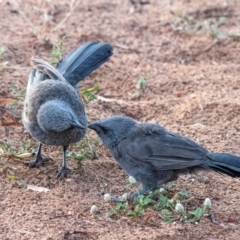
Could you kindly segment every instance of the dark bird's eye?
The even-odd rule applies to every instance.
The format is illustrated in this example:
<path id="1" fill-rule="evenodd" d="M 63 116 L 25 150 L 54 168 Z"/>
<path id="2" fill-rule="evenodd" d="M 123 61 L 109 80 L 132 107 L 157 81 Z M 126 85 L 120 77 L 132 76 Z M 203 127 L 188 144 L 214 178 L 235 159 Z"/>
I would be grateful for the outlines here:
<path id="1" fill-rule="evenodd" d="M 104 134 L 108 132 L 108 129 L 104 127 L 102 127 L 102 130 Z"/>

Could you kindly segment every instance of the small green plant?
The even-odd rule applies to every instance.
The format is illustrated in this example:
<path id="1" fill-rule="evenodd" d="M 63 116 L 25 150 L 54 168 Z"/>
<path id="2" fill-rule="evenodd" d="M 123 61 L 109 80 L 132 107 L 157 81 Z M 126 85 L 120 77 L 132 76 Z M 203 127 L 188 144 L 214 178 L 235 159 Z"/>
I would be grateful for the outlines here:
<path id="1" fill-rule="evenodd" d="M 99 90 L 99 86 L 97 85 L 93 86 L 95 87 L 84 89 L 81 91 L 81 95 L 86 106 L 89 102 L 90 102 L 98 98 L 96 97 L 95 93 Z"/>
<path id="2" fill-rule="evenodd" d="M 211 200 L 208 198 L 206 198 L 202 206 L 200 207 L 189 209 L 186 208 L 188 202 L 194 199 L 187 191 L 186 189 L 174 193 L 171 185 L 167 190 L 163 188 L 158 189 L 147 194 L 140 195 L 133 200 L 135 201 L 128 201 L 126 194 L 120 197 L 121 202 L 117 202 L 115 206 L 111 203 L 110 203 L 111 209 L 107 214 L 107 217 L 111 217 L 121 215 L 123 214 L 127 216 L 135 217 L 139 217 L 145 214 L 146 211 L 150 208 L 156 211 L 158 211 L 164 223 L 168 223 L 173 222 L 178 220 L 184 222 L 188 222 L 192 223 L 200 220 L 203 215 L 210 209 L 211 205 Z M 104 199 L 109 202 L 110 202 L 111 196 L 109 194 L 105 194 Z M 131 183 L 133 185 L 135 184 Z"/>
<path id="3" fill-rule="evenodd" d="M 0 59 L 2 57 L 5 51 L 6 50 L 2 47 L 0 47 Z"/>
<path id="4" fill-rule="evenodd" d="M 49 63 L 54 66 L 56 66 L 57 65 L 59 61 L 63 59 L 63 56 L 65 52 L 65 48 L 63 46 L 65 38 L 66 37 L 62 37 L 62 38 L 55 42 L 55 44 L 53 44 L 53 47 L 51 52 L 50 55 L 54 60 L 53 60 Z"/>
<path id="5" fill-rule="evenodd" d="M 12 85 L 11 88 L 12 92 L 16 99 L 12 104 L 11 103 L 12 108 L 16 108 L 20 101 L 21 103 L 24 100 L 26 92 L 26 89 L 21 90 L 17 90 L 17 87 L 14 85 Z"/>
<path id="6" fill-rule="evenodd" d="M 145 89 L 147 84 L 146 78 L 142 77 L 140 77 L 137 83 L 137 87 L 136 85 L 137 89 Z"/>
<path id="7" fill-rule="evenodd" d="M 68 152 L 67 155 L 67 157 L 72 159 L 76 161 L 78 166 L 79 167 L 81 168 L 84 161 L 89 158 L 91 159 L 95 159 L 98 158 L 98 155 L 94 148 L 91 147 L 93 146 L 97 147 L 100 146 L 102 144 L 100 140 L 92 138 L 89 138 L 88 133 L 87 133 L 85 137 L 81 141 L 77 142 L 73 148 L 73 150 Z"/>
<path id="8" fill-rule="evenodd" d="M 17 175 L 16 177 L 16 168 L 12 166 L 1 158 L 0 159 L 0 174 L 5 174 L 7 179 L 9 180 L 11 186 L 13 186 L 15 185 L 19 187 L 26 187 L 27 185 L 25 181 L 20 179 Z"/>
<path id="9" fill-rule="evenodd" d="M 21 121 L 22 113 L 22 108 L 20 106 L 22 105 L 19 103 L 22 103 L 24 99 L 26 93 L 26 89 L 20 90 L 18 90 L 16 86 L 12 85 L 11 88 L 12 93 L 15 97 L 10 105 L 8 109 L 11 113 L 14 118 L 19 121 L 20 119 Z"/>
<path id="10" fill-rule="evenodd" d="M 12 144 L 9 140 L 5 140 L 7 141 L 3 141 L 0 145 L 1 150 L 2 149 L 5 154 L 9 155 L 13 155 L 17 153 L 17 151 L 16 147 L 12 145 Z"/>
<path id="11" fill-rule="evenodd" d="M 197 34 L 207 32 L 212 38 L 223 39 L 231 39 L 236 41 L 240 41 L 240 33 L 230 33 L 226 32 L 221 29 L 223 25 L 225 25 L 227 21 L 227 17 L 223 16 L 219 17 L 213 17 L 205 19 L 197 19 L 193 16 L 189 14 L 179 11 L 170 11 L 170 12 L 173 16 L 173 25 L 175 29 L 179 30 L 184 32 Z"/>
<path id="12" fill-rule="evenodd" d="M 25 141 L 21 139 L 20 140 L 20 144 L 22 149 L 20 149 L 24 152 L 31 152 L 35 151 L 34 144 L 33 140 L 32 139 L 28 139 Z"/>
<path id="13" fill-rule="evenodd" d="M 3 141 L 5 142 L 0 143 L 0 156 L 11 157 L 15 158 L 16 161 L 18 161 L 17 159 L 23 159 L 31 157 L 35 154 L 35 150 L 33 147 L 33 143 L 30 139 L 25 142 L 22 140 L 20 140 L 20 142 L 21 150 L 13 145 L 9 140 Z M 19 161 L 24 162 L 24 160 L 19 160 Z M 22 153 L 19 153 L 20 152 Z"/>
<path id="14" fill-rule="evenodd" d="M 4 47 L 0 47 L 0 60 L 2 58 L 5 52 L 5 51 Z M 0 62 L 0 70 L 5 67 L 8 63 L 7 61 L 5 62 Z"/>

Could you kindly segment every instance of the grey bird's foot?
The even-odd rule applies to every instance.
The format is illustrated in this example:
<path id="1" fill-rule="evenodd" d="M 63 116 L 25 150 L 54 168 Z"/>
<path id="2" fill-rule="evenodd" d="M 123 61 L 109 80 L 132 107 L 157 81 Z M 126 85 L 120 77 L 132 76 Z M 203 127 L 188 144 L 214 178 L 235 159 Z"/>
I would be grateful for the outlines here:
<path id="1" fill-rule="evenodd" d="M 63 178 L 67 177 L 68 168 L 64 166 L 60 165 L 58 175 L 57 173 L 57 177 L 60 179 L 64 179 Z"/>
<path id="2" fill-rule="evenodd" d="M 43 163 L 47 161 L 52 160 L 52 159 L 48 157 L 44 157 L 44 159 L 41 155 L 37 155 L 34 161 L 33 161 L 29 163 L 28 162 L 28 167 L 31 168 L 38 168 L 43 165 Z"/>

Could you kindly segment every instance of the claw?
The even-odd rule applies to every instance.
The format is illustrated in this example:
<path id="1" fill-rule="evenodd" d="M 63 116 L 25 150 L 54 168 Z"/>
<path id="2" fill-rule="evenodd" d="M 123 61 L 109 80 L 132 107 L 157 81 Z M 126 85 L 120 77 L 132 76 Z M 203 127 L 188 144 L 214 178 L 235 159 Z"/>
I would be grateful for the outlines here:
<path id="1" fill-rule="evenodd" d="M 47 161 L 52 160 L 52 159 L 48 157 L 44 158 L 41 156 L 37 155 L 34 161 L 33 161 L 29 163 L 27 163 L 28 167 L 31 168 L 38 168 L 43 165 L 43 163 Z"/>
<path id="2" fill-rule="evenodd" d="M 60 179 L 65 179 L 63 178 L 67 177 L 67 173 L 68 169 L 64 166 L 60 165 L 59 170 L 59 174 L 58 172 L 57 177 Z"/>

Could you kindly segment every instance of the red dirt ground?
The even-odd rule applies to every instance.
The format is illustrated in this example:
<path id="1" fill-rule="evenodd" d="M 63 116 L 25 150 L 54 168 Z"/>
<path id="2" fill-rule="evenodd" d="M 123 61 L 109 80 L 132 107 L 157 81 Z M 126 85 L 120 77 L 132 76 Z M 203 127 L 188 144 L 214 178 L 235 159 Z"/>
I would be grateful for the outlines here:
<path id="1" fill-rule="evenodd" d="M 1 32 L 0 47 L 5 47 L 5 52 L 0 62 L 8 61 L 8 67 L 1 70 L 0 99 L 14 97 L 10 86 L 15 85 L 18 91 L 26 88 L 31 56 L 37 55 L 49 61 L 53 42 L 66 34 L 65 49 L 69 51 L 87 41 L 95 40 L 108 42 L 114 46 L 114 55 L 110 61 L 86 78 L 83 83 L 86 88 L 97 84 L 101 87 L 97 94 L 99 98 L 88 105 L 87 111 L 91 121 L 114 115 L 128 115 L 139 121 L 149 121 L 158 122 L 169 130 L 188 136 L 201 144 L 211 151 L 232 153 L 240 156 L 240 73 L 240 2 L 231 0 L 226 1 L 218 0 L 209 1 L 183 0 L 178 1 L 160 0 L 140 0 L 123 1 L 111 0 L 81 1 L 70 13 L 69 1 L 54 2 L 50 1 L 1 1 L 0 28 Z M 142 217 L 137 218 L 125 217 L 110 219 L 105 216 L 110 207 L 103 199 L 103 194 L 121 195 L 125 191 L 124 186 L 128 180 L 128 176 L 111 157 L 105 147 L 101 146 L 98 150 L 100 156 L 98 160 L 86 159 L 83 169 L 77 169 L 75 160 L 69 160 L 69 164 L 73 169 L 67 179 L 61 181 L 56 178 L 57 167 L 61 160 L 61 149 L 52 147 L 44 147 L 44 153 L 52 157 L 52 161 L 37 169 L 29 169 L 20 161 L 10 157 L 1 157 L 0 172 L 0 239 L 37 239 L 41 240 L 78 239 L 239 239 L 240 207 L 240 180 L 210 173 L 208 182 L 191 182 L 184 177 L 179 178 L 175 183 L 179 189 L 186 188 L 195 198 L 196 207 L 207 197 L 212 199 L 213 205 L 211 210 L 218 220 L 215 224 L 209 218 L 203 217 L 197 225 L 178 222 L 174 224 L 162 224 L 158 212 L 149 211 Z M 1 144 L 8 139 L 21 153 L 20 140 L 26 141 L 31 138 L 21 125 L 0 128 L 0 138 Z M 9 171 L 5 169 L 7 162 L 17 176 L 28 184 L 49 188 L 50 192 L 42 193 L 32 191 L 11 183 L 8 177 Z M 147 80 L 147 86 L 137 98 L 130 97 L 137 91 L 136 84 L 141 75 Z M 89 213 L 90 208 L 94 203 L 98 206 L 100 213 L 94 216 Z M 189 17 L 180 17 L 185 13 Z M 33 140 L 35 148 L 37 143 Z"/>

